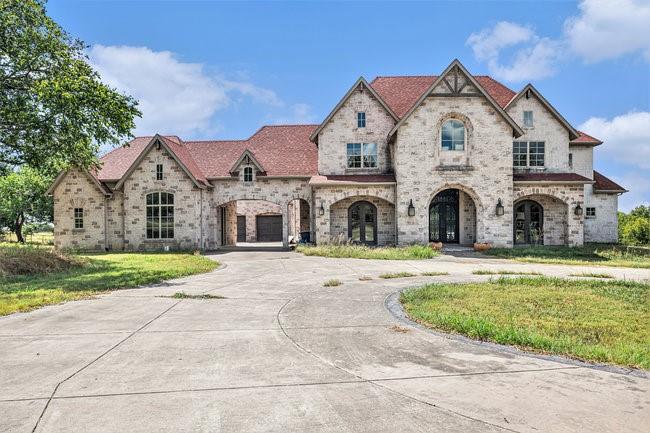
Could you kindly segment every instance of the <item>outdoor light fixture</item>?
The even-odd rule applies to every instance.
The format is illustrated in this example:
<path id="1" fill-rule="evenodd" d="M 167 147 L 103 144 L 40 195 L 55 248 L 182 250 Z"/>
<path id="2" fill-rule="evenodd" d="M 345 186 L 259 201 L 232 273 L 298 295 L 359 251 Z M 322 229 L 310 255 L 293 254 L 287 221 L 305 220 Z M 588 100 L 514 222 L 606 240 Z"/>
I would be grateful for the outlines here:
<path id="1" fill-rule="evenodd" d="M 499 197 L 496 207 L 496 214 L 497 216 L 501 216 L 504 215 L 504 207 L 500 198 Z"/>
<path id="2" fill-rule="evenodd" d="M 583 210 L 582 208 L 579 204 L 575 206 L 574 212 L 576 216 L 581 216 L 583 214 Z"/>
<path id="3" fill-rule="evenodd" d="M 323 204 L 321 202 L 321 205 L 319 209 L 319 215 L 322 216 L 324 215 L 325 211 Z"/>
<path id="4" fill-rule="evenodd" d="M 414 216 L 415 214 L 415 209 L 411 198 L 408 208 L 408 216 Z"/>

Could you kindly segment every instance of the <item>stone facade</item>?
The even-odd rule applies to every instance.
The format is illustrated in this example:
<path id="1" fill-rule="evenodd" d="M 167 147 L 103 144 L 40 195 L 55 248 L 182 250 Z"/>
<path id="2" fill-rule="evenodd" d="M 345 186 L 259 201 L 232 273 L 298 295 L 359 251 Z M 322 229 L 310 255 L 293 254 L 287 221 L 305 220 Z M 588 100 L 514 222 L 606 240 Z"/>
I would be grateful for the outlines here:
<path id="1" fill-rule="evenodd" d="M 458 243 L 486 242 L 502 247 L 513 247 L 514 206 L 522 200 L 534 200 L 543 207 L 545 245 L 580 245 L 584 242 L 615 242 L 617 238 L 617 194 L 595 193 L 589 180 L 593 178 L 593 145 L 569 143 L 574 134 L 534 92 L 523 92 L 503 105 L 503 110 L 481 92 L 459 65 L 449 69 L 449 81 L 442 81 L 397 121 L 363 79 L 359 81 L 316 132 L 313 141 L 318 144 L 317 171 L 315 160 L 309 175 L 267 175 L 259 153 L 248 150 L 213 178 L 197 181 L 168 146 L 150 146 L 119 181 L 112 178 L 101 189 L 87 173 L 72 169 L 53 186 L 56 246 L 98 250 L 193 249 L 212 249 L 237 243 L 237 215 L 246 215 L 247 241 L 256 241 L 256 215 L 282 214 L 284 244 L 301 234 L 309 231 L 311 242 L 324 243 L 348 240 L 348 211 L 355 202 L 365 200 L 377 207 L 377 244 L 421 244 L 429 242 L 430 205 L 437 194 L 449 189 L 459 190 Z M 575 173 L 587 178 L 577 182 L 513 180 L 513 141 L 543 141 L 545 145 L 544 167 L 517 169 L 517 174 Z M 174 193 L 174 235 L 172 239 L 147 239 L 146 196 L 154 192 Z M 347 143 L 371 143 L 377 146 L 377 167 L 348 168 Z M 463 150 L 446 150 L 441 144 L 443 124 L 451 118 L 464 124 Z M 74 229 L 74 208 L 84 208 L 84 229 Z M 274 164 L 302 156 L 266 155 Z M 576 215 L 576 207 L 595 208 L 596 216 Z M 524 111 L 533 111 L 533 126 L 523 126 Z M 360 127 L 356 121 L 358 112 L 365 112 L 365 126 Z M 157 181 L 156 166 L 163 165 L 164 178 Z M 245 168 L 252 167 L 253 180 L 244 179 Z M 504 207 L 502 216 L 496 210 L 498 202 Z M 280 150 L 288 138 L 283 135 Z M 408 215 L 411 203 L 415 215 Z"/>

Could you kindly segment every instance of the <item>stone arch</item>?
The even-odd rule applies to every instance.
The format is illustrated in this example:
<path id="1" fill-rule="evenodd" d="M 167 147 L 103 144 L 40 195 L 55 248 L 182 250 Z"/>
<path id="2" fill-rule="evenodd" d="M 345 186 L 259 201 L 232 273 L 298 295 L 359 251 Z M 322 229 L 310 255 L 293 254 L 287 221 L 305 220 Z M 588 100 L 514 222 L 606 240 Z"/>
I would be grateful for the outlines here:
<path id="1" fill-rule="evenodd" d="M 474 133 L 474 126 L 469 117 L 459 112 L 452 111 L 443 114 L 438 120 L 435 126 L 436 147 L 440 150 L 442 129 L 443 124 L 449 120 L 459 120 L 464 124 L 465 130 L 465 142 L 464 151 L 467 153 L 472 146 L 472 140 Z"/>
<path id="2" fill-rule="evenodd" d="M 433 190 L 429 197 L 427 203 L 427 207 L 437 194 L 447 189 L 457 189 L 469 195 L 473 201 L 477 208 L 477 212 L 479 210 L 483 211 L 484 206 L 478 195 L 473 188 L 467 186 L 459 183 L 446 183 Z"/>
<path id="3" fill-rule="evenodd" d="M 393 202 L 377 195 L 371 195 L 355 193 L 356 194 L 346 194 L 337 196 L 338 200 L 330 202 L 329 206 L 325 209 L 326 219 L 328 227 L 326 241 L 336 243 L 343 242 L 347 242 L 349 238 L 349 213 L 350 207 L 359 202 L 369 202 L 375 209 L 375 220 L 376 245 L 387 245 L 394 244 L 396 239 L 395 236 L 396 231 L 395 222 L 395 206 Z"/>
<path id="4" fill-rule="evenodd" d="M 546 192 L 517 191 L 513 198 L 513 243 L 515 243 L 517 234 L 516 222 L 517 216 L 515 210 L 519 204 L 528 201 L 536 202 L 542 209 L 543 221 L 542 225 L 543 235 L 543 245 L 567 245 L 569 242 L 569 221 L 572 217 L 570 209 L 569 203 L 556 195 Z"/>

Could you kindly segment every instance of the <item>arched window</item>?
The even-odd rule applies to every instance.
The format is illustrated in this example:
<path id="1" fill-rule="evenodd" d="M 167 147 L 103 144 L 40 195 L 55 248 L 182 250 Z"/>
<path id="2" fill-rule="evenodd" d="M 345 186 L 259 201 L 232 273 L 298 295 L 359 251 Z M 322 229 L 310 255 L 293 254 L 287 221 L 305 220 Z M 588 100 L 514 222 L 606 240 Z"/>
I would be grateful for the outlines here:
<path id="1" fill-rule="evenodd" d="M 146 195 L 146 235 L 147 239 L 174 239 L 174 194 L 163 192 L 155 192 Z"/>
<path id="2" fill-rule="evenodd" d="M 253 168 L 249 166 L 245 167 L 244 166 L 243 178 L 244 182 L 252 182 L 253 180 Z"/>
<path id="3" fill-rule="evenodd" d="M 453 150 L 460 151 L 464 150 L 465 142 L 465 125 L 461 120 L 451 119 L 444 122 L 442 126 L 441 139 L 441 145 L 443 150 Z"/>
<path id="4" fill-rule="evenodd" d="M 369 202 L 365 201 L 358 201 L 351 205 L 348 211 L 348 237 L 352 242 L 373 245 L 377 245 L 377 211 L 376 206 Z"/>

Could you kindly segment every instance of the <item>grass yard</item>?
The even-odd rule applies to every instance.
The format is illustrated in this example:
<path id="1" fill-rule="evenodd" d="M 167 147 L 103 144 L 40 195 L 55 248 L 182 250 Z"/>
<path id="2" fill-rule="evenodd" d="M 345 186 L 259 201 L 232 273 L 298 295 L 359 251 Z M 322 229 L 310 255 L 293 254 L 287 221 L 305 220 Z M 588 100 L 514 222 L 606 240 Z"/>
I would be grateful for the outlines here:
<path id="1" fill-rule="evenodd" d="M 485 251 L 486 254 L 502 258 L 511 259 L 521 262 L 578 265 L 591 265 L 645 268 L 650 268 L 650 256 L 624 252 L 613 246 L 597 245 L 586 245 L 582 247 L 546 246 L 507 249 L 503 248 L 495 248 Z"/>
<path id="2" fill-rule="evenodd" d="M 51 258 L 52 252 L 49 248 L 10 246 L 3 244 L 0 248 L 0 270 L 5 270 L 0 276 L 0 316 L 20 311 L 27 311 L 47 305 L 88 297 L 99 293 L 117 289 L 130 288 L 184 276 L 211 271 L 219 264 L 202 256 L 189 253 L 120 253 L 79 255 L 69 256 L 57 253 L 58 258 Z M 10 274 L 6 271 L 12 261 L 24 261 L 25 257 L 33 263 L 34 273 L 26 271 L 27 266 L 23 264 L 22 271 Z M 55 267 L 48 269 L 42 263 L 55 263 Z"/>
<path id="3" fill-rule="evenodd" d="M 318 256 L 334 258 L 380 259 L 387 260 L 417 260 L 434 258 L 438 256 L 439 252 L 431 248 L 427 245 L 415 245 L 404 247 L 371 247 L 360 245 L 354 245 L 347 244 L 343 245 L 320 245 L 316 246 L 300 245 L 296 248 L 296 251 L 308 256 Z"/>
<path id="4" fill-rule="evenodd" d="M 511 345 L 535 352 L 557 354 L 589 361 L 617 364 L 623 366 L 650 369 L 650 284 L 626 281 L 570 280 L 542 277 L 503 277 L 484 283 L 456 284 L 431 284 L 404 292 L 400 299 L 409 316 L 420 323 L 446 332 L 457 333 L 479 340 Z"/>

